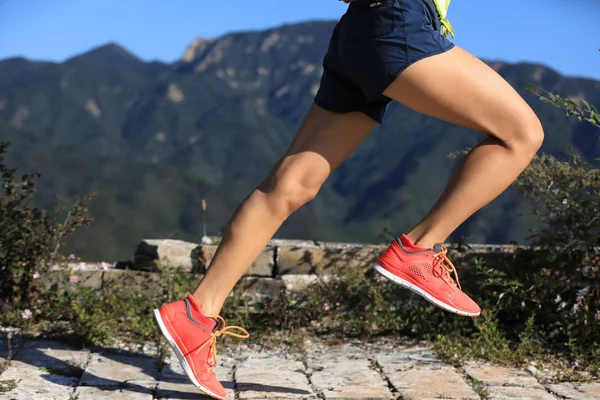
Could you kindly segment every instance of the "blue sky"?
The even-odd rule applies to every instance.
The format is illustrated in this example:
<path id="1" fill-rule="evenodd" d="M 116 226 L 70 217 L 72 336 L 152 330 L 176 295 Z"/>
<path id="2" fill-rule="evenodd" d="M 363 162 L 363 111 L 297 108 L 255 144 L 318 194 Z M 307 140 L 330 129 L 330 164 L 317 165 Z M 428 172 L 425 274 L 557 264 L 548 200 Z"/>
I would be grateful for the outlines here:
<path id="1" fill-rule="evenodd" d="M 337 19 L 343 14 L 347 5 L 337 0 L 105 0 L 0 0 L 0 59 L 15 56 L 24 56 L 31 59 L 60 61 L 113 40 L 145 60 L 173 61 L 181 56 L 186 46 L 197 36 L 214 37 L 233 31 L 264 29 L 282 24 L 313 19 Z M 457 32 L 455 43 L 482 58 L 512 62 L 527 61 L 542 63 L 570 76 L 584 76 L 600 79 L 600 36 L 598 29 L 598 17 L 600 13 L 600 0 L 452 0 L 449 16 Z"/>

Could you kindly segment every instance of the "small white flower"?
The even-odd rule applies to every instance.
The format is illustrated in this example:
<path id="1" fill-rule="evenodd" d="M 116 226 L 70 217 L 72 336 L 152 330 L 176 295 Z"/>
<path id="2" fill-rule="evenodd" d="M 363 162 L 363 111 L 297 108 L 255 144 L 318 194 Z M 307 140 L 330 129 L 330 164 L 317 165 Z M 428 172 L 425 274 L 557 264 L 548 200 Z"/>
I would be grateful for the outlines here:
<path id="1" fill-rule="evenodd" d="M 561 298 L 560 294 L 558 294 L 555 299 L 555 303 L 560 303 L 562 300 L 562 296 Z"/>
<path id="2" fill-rule="evenodd" d="M 559 304 L 558 310 L 560 310 L 564 308 L 565 306 L 566 308 L 567 303 L 563 301 Z"/>
<path id="3" fill-rule="evenodd" d="M 87 268 L 87 264 L 84 262 L 79 262 L 78 265 L 79 269 L 82 270 L 86 270 Z"/>
<path id="4" fill-rule="evenodd" d="M 109 265 L 105 262 L 104 261 L 100 263 L 102 264 L 100 264 L 102 269 L 105 271 L 107 271 L 109 269 Z"/>
<path id="5" fill-rule="evenodd" d="M 34 279 L 38 279 L 40 276 L 39 272 L 35 272 L 32 277 Z"/>
<path id="6" fill-rule="evenodd" d="M 22 319 L 27 320 L 31 318 L 32 317 L 32 313 L 31 310 L 27 309 L 26 309 L 21 313 Z"/>

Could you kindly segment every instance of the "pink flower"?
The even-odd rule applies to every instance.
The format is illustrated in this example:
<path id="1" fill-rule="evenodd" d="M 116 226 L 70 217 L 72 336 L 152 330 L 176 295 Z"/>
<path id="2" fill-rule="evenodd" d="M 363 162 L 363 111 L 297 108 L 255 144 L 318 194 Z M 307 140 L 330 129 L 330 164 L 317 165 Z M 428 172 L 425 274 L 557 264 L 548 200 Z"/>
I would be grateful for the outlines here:
<path id="1" fill-rule="evenodd" d="M 579 309 L 579 305 L 580 304 L 577 303 L 573 304 L 573 305 L 571 309 L 571 313 L 576 314 Z"/>
<path id="2" fill-rule="evenodd" d="M 31 310 L 27 309 L 26 309 L 21 313 L 22 319 L 27 320 L 31 318 L 32 317 L 32 313 Z"/>
<path id="3" fill-rule="evenodd" d="M 70 278 L 70 282 L 74 284 L 78 283 L 80 279 L 79 278 L 77 275 L 72 275 Z"/>
<path id="4" fill-rule="evenodd" d="M 324 303 L 326 304 L 323 304 L 323 310 L 328 311 L 330 310 L 330 305 L 328 303 Z"/>
<path id="5" fill-rule="evenodd" d="M 589 291 L 589 289 L 587 288 L 582 288 L 577 292 L 576 301 L 579 302 L 586 296 L 588 295 Z"/>
<path id="6" fill-rule="evenodd" d="M 101 268 L 105 271 L 107 271 L 109 268 L 108 264 L 105 262 L 101 262 Z"/>
<path id="7" fill-rule="evenodd" d="M 34 278 L 32 279 L 38 279 L 40 276 L 41 275 L 37 272 L 35 272 L 32 277 Z"/>
<path id="8" fill-rule="evenodd" d="M 76 258 L 75 254 L 71 254 L 68 256 L 68 260 L 75 260 Z"/>
<path id="9" fill-rule="evenodd" d="M 86 270 L 87 268 L 87 264 L 84 262 L 79 262 L 78 265 L 80 270 Z"/>

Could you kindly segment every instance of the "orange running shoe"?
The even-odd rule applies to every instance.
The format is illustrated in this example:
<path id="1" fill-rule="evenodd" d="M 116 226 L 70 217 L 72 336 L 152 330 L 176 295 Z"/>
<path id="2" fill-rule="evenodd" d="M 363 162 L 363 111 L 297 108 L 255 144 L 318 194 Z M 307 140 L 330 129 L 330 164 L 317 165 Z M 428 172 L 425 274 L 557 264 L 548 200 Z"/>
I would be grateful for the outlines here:
<path id="1" fill-rule="evenodd" d="M 432 249 L 428 249 L 416 247 L 405 234 L 394 241 L 379 257 L 374 268 L 385 277 L 423 297 L 433 304 L 445 310 L 464 316 L 474 317 L 479 315 L 481 311 L 480 307 L 469 297 L 461 289 L 456 269 L 446 256 L 447 250 L 441 243 L 436 244 Z M 454 279 L 450 276 L 452 272 Z"/>
<path id="2" fill-rule="evenodd" d="M 214 319 L 203 315 L 196 300 L 190 293 L 186 298 L 163 306 L 154 310 L 154 316 L 163 334 L 175 352 L 187 376 L 201 392 L 217 399 L 223 399 L 227 396 L 225 389 L 217 378 L 213 368 L 217 364 L 216 339 L 222 335 L 228 335 L 239 338 L 248 338 L 249 334 L 245 329 L 235 326 L 227 326 L 223 318 L 217 315 Z M 237 329 L 241 334 L 230 331 Z"/>

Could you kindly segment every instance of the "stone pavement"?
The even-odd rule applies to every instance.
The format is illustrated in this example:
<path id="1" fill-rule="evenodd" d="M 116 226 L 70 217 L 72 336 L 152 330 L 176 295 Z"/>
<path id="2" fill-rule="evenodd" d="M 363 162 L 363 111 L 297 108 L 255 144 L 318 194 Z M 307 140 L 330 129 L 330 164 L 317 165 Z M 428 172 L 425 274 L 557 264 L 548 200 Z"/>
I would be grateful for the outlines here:
<path id="1" fill-rule="evenodd" d="M 343 344 L 326 343 L 320 339 L 311 338 L 304 341 L 303 351 L 267 350 L 252 346 L 238 346 L 225 353 L 222 344 L 217 373 L 228 390 L 228 399 L 246 400 L 253 399 L 356 399 L 368 400 L 419 399 L 494 399 L 502 400 L 600 399 L 600 383 L 570 383 L 544 384 L 534 376 L 535 369 L 524 370 L 504 368 L 484 363 L 471 363 L 459 370 L 440 361 L 427 346 L 405 346 L 385 340 L 365 345 L 354 341 Z M 187 379 L 173 353 L 169 349 L 163 362 L 155 347 L 149 345 L 137 351 L 112 349 L 86 350 L 76 349 L 66 344 L 48 340 L 11 341 L 10 351 L 12 360 L 6 362 L 9 351 L 6 334 L 0 332 L 0 372 L 0 400 L 29 400 L 33 399 L 64 400 L 124 399 L 133 400 L 176 399 L 207 399 Z"/>

